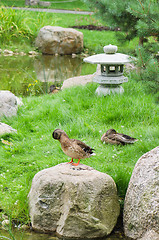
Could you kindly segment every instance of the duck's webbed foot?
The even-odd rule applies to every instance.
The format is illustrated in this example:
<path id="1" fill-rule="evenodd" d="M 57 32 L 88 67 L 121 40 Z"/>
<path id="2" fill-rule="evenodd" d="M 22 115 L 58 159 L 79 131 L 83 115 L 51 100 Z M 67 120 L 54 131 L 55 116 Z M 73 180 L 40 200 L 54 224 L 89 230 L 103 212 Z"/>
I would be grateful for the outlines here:
<path id="1" fill-rule="evenodd" d="M 80 159 L 79 159 L 77 163 L 72 163 L 73 166 L 78 166 L 79 165 Z"/>
<path id="2" fill-rule="evenodd" d="M 66 162 L 69 163 L 73 163 L 73 157 L 70 162 Z"/>

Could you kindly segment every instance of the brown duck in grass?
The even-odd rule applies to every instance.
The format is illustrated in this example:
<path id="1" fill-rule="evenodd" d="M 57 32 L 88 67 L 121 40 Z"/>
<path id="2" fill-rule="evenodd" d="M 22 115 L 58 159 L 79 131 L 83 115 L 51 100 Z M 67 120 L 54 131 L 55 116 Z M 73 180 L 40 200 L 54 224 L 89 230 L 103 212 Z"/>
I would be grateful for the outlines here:
<path id="1" fill-rule="evenodd" d="M 49 94 L 51 94 L 58 93 L 60 90 L 60 88 L 55 86 L 56 85 L 51 85 L 50 88 Z"/>
<path id="2" fill-rule="evenodd" d="M 101 138 L 101 141 L 106 143 L 115 144 L 119 145 L 119 144 L 123 145 L 127 144 L 131 144 L 139 140 L 137 140 L 137 139 L 121 133 L 117 133 L 115 129 L 109 129 L 106 133 L 105 132 Z"/>
<path id="3" fill-rule="evenodd" d="M 71 161 L 68 163 L 70 163 L 75 166 L 77 166 L 79 163 L 81 159 L 88 158 L 95 154 L 93 152 L 94 149 L 90 147 L 83 142 L 79 140 L 74 139 L 70 139 L 66 133 L 62 130 L 60 129 L 56 129 L 52 134 L 53 138 L 61 143 L 61 147 L 63 151 L 67 156 L 71 157 Z M 77 163 L 73 163 L 73 159 L 78 159 L 78 161 Z"/>

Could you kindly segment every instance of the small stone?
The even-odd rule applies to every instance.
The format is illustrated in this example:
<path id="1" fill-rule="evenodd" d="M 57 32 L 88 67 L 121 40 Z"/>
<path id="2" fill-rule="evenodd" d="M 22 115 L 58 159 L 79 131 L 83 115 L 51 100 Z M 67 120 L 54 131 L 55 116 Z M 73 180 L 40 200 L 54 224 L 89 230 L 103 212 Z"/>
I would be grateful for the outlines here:
<path id="1" fill-rule="evenodd" d="M 29 51 L 29 55 L 37 55 L 39 54 L 35 51 Z"/>
<path id="2" fill-rule="evenodd" d="M 40 1 L 39 4 L 40 6 L 47 7 L 51 6 L 51 2 L 47 1 Z"/>
<path id="3" fill-rule="evenodd" d="M 24 56 L 27 54 L 23 52 L 20 52 L 19 55 Z"/>
<path id="4" fill-rule="evenodd" d="M 21 228 L 23 230 L 29 230 L 31 228 L 27 225 L 22 225 Z"/>
<path id="5" fill-rule="evenodd" d="M 5 49 L 3 52 L 4 56 L 12 56 L 14 54 L 13 51 Z"/>
<path id="6" fill-rule="evenodd" d="M 11 133 L 15 133 L 14 132 L 16 133 L 17 131 L 18 130 L 14 129 L 10 126 L 4 123 L 0 122 L 0 136 Z"/>
<path id="7" fill-rule="evenodd" d="M 4 229 L 6 225 L 7 227 L 10 223 L 10 221 L 6 219 L 2 221 L 2 226 Z"/>
<path id="8" fill-rule="evenodd" d="M 29 5 L 33 6 L 38 4 L 39 2 L 39 0 L 30 0 Z"/>
<path id="9" fill-rule="evenodd" d="M 78 57 L 77 56 L 77 54 L 72 53 L 72 58 Z"/>

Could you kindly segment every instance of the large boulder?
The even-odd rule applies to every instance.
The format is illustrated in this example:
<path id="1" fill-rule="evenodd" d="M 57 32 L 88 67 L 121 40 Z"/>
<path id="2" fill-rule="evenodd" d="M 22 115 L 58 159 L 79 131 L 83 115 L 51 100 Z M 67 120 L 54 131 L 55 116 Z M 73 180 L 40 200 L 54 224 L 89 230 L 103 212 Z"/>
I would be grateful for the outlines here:
<path id="1" fill-rule="evenodd" d="M 82 51 L 83 47 L 83 33 L 71 28 L 67 28 L 48 26 L 44 26 L 46 27 L 41 28 L 39 33 L 37 37 L 35 42 L 35 46 L 44 54 L 48 54 L 52 55 L 56 54 L 65 55 L 75 53 L 79 53 Z"/>
<path id="2" fill-rule="evenodd" d="M 38 231 L 47 232 L 55 232 L 60 236 L 67 238 L 85 238 L 85 239 L 101 237 L 110 234 L 116 224 L 120 209 L 117 194 L 116 186 L 112 178 L 108 175 L 95 170 L 87 165 L 80 164 L 76 167 L 66 163 L 63 163 L 56 166 L 41 171 L 34 176 L 29 196 L 30 216 L 33 229 Z"/>
<path id="3" fill-rule="evenodd" d="M 148 152 L 141 157 L 136 164 L 129 183 L 128 189 L 126 195 L 124 207 L 124 225 L 125 235 L 134 239 L 138 239 L 141 238 L 146 239 L 143 235 L 148 234 L 147 231 L 153 230 L 157 234 L 159 234 L 159 147 L 156 148 Z"/>
<path id="4" fill-rule="evenodd" d="M 17 114 L 18 105 L 18 101 L 16 96 L 12 93 L 9 91 L 1 90 L 0 93 L 0 117 L 4 116 L 9 117 L 13 116 Z"/>

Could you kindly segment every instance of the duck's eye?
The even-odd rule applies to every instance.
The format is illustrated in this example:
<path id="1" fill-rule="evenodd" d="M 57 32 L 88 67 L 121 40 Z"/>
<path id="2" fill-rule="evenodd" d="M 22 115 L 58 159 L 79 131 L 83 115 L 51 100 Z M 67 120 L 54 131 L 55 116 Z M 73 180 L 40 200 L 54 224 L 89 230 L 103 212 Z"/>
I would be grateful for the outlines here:
<path id="1" fill-rule="evenodd" d="M 60 139 L 60 134 L 56 133 L 58 132 L 53 132 L 52 136 L 53 136 L 54 139 Z"/>

